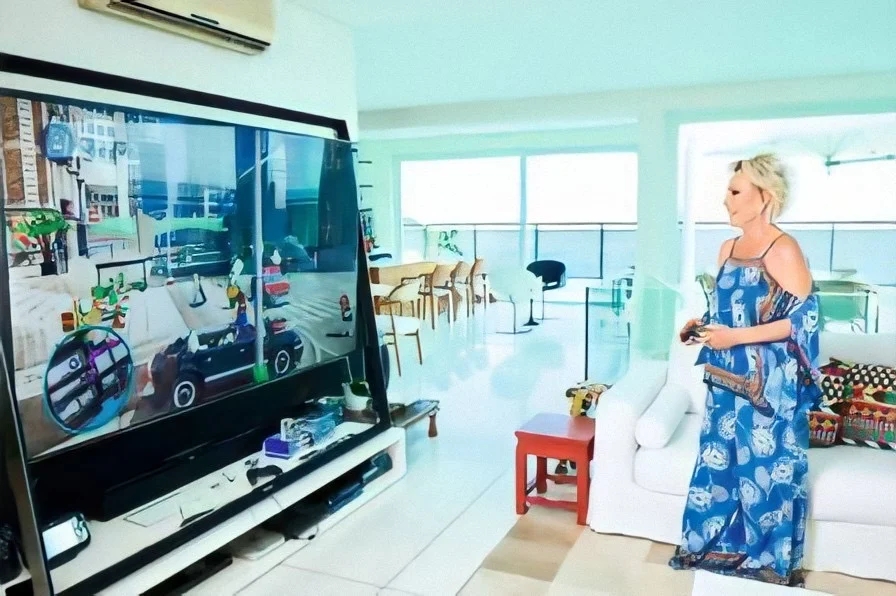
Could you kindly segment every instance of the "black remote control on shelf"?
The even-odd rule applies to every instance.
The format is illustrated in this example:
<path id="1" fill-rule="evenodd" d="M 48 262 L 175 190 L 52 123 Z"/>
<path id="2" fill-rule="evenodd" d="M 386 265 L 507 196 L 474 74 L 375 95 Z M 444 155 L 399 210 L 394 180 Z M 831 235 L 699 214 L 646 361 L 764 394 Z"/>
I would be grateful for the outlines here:
<path id="1" fill-rule="evenodd" d="M 282 469 L 275 465 L 270 465 L 258 468 L 250 468 L 246 473 L 250 485 L 255 486 L 260 478 L 267 477 L 274 477 L 283 473 Z"/>

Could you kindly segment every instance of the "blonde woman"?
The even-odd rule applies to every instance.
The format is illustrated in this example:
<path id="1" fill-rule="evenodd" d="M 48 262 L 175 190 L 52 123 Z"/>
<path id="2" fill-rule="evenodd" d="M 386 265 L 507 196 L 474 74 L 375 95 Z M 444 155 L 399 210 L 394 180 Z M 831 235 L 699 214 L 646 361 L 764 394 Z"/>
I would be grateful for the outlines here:
<path id="1" fill-rule="evenodd" d="M 698 569 L 792 586 L 804 586 L 802 564 L 807 508 L 807 453 L 809 438 L 807 412 L 817 401 L 818 307 L 806 261 L 796 240 L 773 223 L 787 202 L 788 182 L 782 165 L 774 155 L 765 154 L 735 163 L 724 203 L 732 225 L 743 232 L 720 248 L 716 289 L 705 317 L 690 321 L 682 331 L 682 341 L 703 343 L 698 362 L 705 365 L 704 381 L 709 386 L 698 454 L 684 511 L 682 541 L 669 565 L 679 569 Z"/>

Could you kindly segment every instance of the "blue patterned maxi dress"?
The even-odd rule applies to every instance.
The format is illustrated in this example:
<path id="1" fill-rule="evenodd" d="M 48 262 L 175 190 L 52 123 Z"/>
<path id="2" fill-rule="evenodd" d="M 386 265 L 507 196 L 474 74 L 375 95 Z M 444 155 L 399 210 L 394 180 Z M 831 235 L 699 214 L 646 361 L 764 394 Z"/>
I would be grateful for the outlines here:
<path id="1" fill-rule="evenodd" d="M 793 326 L 790 338 L 781 341 L 737 346 L 729 350 L 714 350 L 704 345 L 697 362 L 705 365 L 704 379 L 708 389 L 698 455 L 687 497 L 682 539 L 669 565 L 679 569 L 699 569 L 792 586 L 804 585 L 802 565 L 807 508 L 807 451 L 809 443 L 808 411 L 820 396 L 815 380 L 818 349 L 818 300 L 812 294 L 803 302 L 782 288 L 765 270 L 763 257 L 748 259 L 727 258 L 717 277 L 716 290 L 703 321 L 734 327 L 747 327 L 788 318 Z"/>

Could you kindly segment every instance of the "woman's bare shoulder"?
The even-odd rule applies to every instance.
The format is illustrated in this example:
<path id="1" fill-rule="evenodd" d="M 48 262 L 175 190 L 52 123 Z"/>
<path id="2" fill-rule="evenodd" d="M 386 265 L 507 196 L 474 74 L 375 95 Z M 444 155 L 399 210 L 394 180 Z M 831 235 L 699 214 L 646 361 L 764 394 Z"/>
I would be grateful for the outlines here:
<path id="1" fill-rule="evenodd" d="M 805 256 L 797 240 L 785 232 L 773 245 L 764 259 L 764 263 L 770 274 L 785 290 L 799 297 L 804 298 L 810 294 L 812 289 L 812 279 Z"/>
<path id="2" fill-rule="evenodd" d="M 733 237 L 735 238 L 730 238 L 724 241 L 720 247 L 718 256 L 718 260 L 717 264 L 720 268 L 726 260 L 731 255 L 734 244 L 738 237 Z"/>

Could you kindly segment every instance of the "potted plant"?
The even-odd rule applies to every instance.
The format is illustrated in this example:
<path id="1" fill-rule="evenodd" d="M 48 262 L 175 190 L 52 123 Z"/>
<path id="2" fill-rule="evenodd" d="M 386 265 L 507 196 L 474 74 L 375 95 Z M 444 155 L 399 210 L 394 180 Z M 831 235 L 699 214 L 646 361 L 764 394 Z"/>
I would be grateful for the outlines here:
<path id="1" fill-rule="evenodd" d="M 43 208 L 28 210 L 20 215 L 13 227 L 13 231 L 24 235 L 35 240 L 39 246 L 43 261 L 41 265 L 41 276 L 57 275 L 58 269 L 53 247 L 53 243 L 61 234 L 69 229 L 69 224 L 63 217 L 62 213 L 54 209 Z"/>

